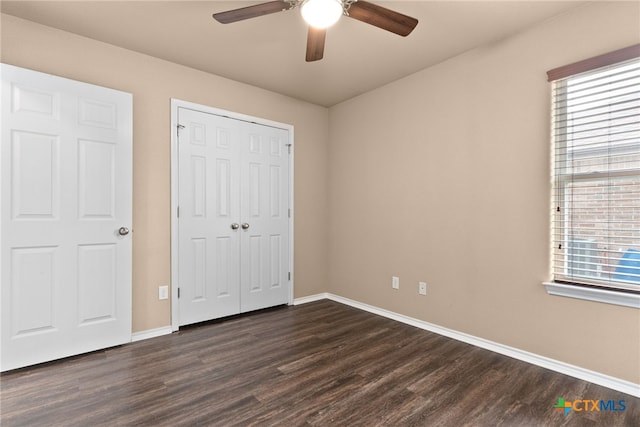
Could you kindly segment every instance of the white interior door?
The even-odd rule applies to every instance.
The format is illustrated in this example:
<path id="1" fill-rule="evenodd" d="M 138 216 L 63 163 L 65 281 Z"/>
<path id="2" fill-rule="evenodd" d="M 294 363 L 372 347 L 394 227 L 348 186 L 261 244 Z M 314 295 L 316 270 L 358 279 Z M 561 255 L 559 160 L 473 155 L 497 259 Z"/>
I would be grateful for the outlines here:
<path id="1" fill-rule="evenodd" d="M 289 262 L 290 258 L 289 221 L 289 131 L 186 108 L 178 108 L 178 121 L 180 129 L 178 140 L 178 240 L 179 324 L 184 325 L 286 303 L 289 297 Z"/>
<path id="2" fill-rule="evenodd" d="M 245 122 L 241 122 L 241 143 L 243 172 L 241 176 L 241 206 L 240 210 L 241 230 L 241 311 L 244 312 L 287 303 L 288 300 L 289 246 L 288 232 L 289 228 L 288 171 L 288 132 L 282 129 Z"/>
<path id="3" fill-rule="evenodd" d="M 180 108 L 178 114 L 181 127 L 179 134 L 179 282 L 180 325 L 184 325 L 239 313 L 240 308 L 239 277 L 240 237 L 239 216 L 240 200 L 239 196 L 240 182 L 240 148 L 237 142 L 239 134 L 239 121 L 211 114 Z"/>
<path id="4" fill-rule="evenodd" d="M 1 367 L 3 371 L 129 342 L 131 338 L 131 235 L 127 233 L 132 221 L 132 98 L 130 94 L 2 64 L 2 118 L 0 235 L 1 319 Z"/>

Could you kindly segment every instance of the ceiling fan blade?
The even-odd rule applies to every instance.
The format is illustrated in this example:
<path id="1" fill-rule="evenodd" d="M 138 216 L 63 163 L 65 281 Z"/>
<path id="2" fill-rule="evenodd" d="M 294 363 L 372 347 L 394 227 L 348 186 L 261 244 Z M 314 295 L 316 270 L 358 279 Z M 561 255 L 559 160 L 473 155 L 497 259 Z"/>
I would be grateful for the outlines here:
<path id="1" fill-rule="evenodd" d="M 307 45 L 306 56 L 306 61 L 309 62 L 316 61 L 322 59 L 323 57 L 324 48 L 326 35 L 326 29 L 319 29 L 309 26 L 308 29 Z"/>
<path id="2" fill-rule="evenodd" d="M 402 36 L 408 36 L 418 24 L 418 20 L 408 16 L 366 1 L 360 0 L 353 3 L 348 10 L 348 16 L 355 19 L 386 30 Z"/>
<path id="3" fill-rule="evenodd" d="M 226 24 L 270 14 L 287 10 L 291 8 L 291 3 L 278 0 L 268 2 L 250 6 L 227 11 L 213 14 L 213 18 L 221 23 Z"/>

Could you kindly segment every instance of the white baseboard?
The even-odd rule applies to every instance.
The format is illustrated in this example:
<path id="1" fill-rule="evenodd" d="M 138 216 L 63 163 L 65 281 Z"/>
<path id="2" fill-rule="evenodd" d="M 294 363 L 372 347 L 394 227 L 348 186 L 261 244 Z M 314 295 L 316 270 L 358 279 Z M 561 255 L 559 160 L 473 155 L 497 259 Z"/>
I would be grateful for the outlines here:
<path id="1" fill-rule="evenodd" d="M 162 327 L 143 331 L 133 333 L 131 342 L 134 342 L 154 338 L 159 336 L 171 334 L 172 330 L 171 326 Z"/>
<path id="2" fill-rule="evenodd" d="M 512 347 L 450 329 L 374 306 L 329 293 L 325 293 L 294 299 L 294 306 L 323 299 L 327 299 L 347 305 L 441 335 L 479 347 L 573 377 L 634 396 L 640 398 L 640 384 L 634 383 L 573 365 Z"/>
<path id="3" fill-rule="evenodd" d="M 324 299 L 330 299 L 329 297 L 330 293 L 321 293 L 319 294 L 313 295 L 299 298 L 295 298 L 293 302 L 293 305 L 297 305 L 304 304 L 317 301 Z"/>

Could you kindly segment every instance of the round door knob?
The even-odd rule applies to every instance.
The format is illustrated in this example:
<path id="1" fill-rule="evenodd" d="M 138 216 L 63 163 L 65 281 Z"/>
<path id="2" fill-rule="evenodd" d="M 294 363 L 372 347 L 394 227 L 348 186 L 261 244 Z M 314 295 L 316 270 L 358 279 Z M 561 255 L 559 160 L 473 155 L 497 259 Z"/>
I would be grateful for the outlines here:
<path id="1" fill-rule="evenodd" d="M 234 224 L 230 224 L 232 225 L 230 226 L 232 230 L 236 230 L 241 226 L 237 223 L 232 223 Z"/>
<path id="2" fill-rule="evenodd" d="M 242 227 L 243 230 L 246 230 L 251 226 L 247 223 L 243 223 L 241 227 Z"/>
<path id="3" fill-rule="evenodd" d="M 129 229 L 126 227 L 120 227 L 118 230 L 118 234 L 122 236 L 129 234 Z"/>

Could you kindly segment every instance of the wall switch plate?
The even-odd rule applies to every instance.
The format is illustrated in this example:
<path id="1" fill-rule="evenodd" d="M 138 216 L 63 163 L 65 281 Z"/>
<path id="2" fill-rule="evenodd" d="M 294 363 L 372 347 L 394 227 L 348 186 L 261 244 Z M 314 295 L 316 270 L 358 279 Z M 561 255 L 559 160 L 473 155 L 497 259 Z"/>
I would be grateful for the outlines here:
<path id="1" fill-rule="evenodd" d="M 419 282 L 419 294 L 422 295 L 426 295 L 427 287 L 426 282 Z"/>
<path id="2" fill-rule="evenodd" d="M 164 300 L 168 299 L 168 295 L 169 293 L 168 288 L 170 288 L 166 285 L 162 286 L 159 286 L 159 292 L 158 294 L 159 300 Z"/>
<path id="3" fill-rule="evenodd" d="M 392 277 L 392 288 L 395 289 L 399 289 L 399 277 L 393 276 Z"/>

